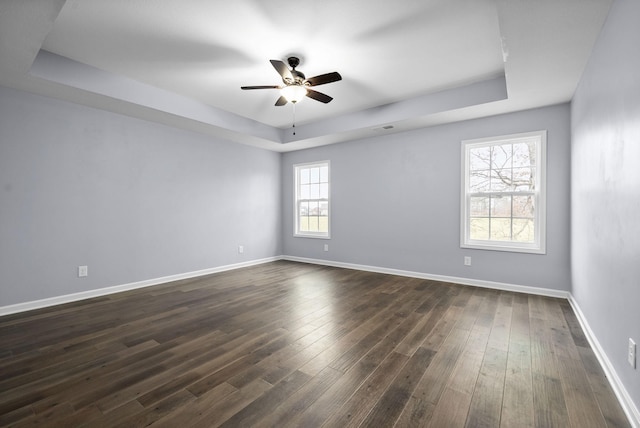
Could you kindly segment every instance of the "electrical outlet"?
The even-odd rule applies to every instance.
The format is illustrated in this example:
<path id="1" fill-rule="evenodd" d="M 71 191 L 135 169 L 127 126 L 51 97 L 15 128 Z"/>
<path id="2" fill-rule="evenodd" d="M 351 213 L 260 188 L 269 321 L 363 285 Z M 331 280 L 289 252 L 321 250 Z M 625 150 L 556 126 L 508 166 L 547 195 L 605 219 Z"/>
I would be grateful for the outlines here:
<path id="1" fill-rule="evenodd" d="M 464 265 L 467 266 L 471 266 L 471 257 L 467 256 L 465 256 L 464 259 Z"/>
<path id="2" fill-rule="evenodd" d="M 636 344 L 633 339 L 629 338 L 628 345 L 628 361 L 631 366 L 635 369 L 636 367 Z"/>
<path id="3" fill-rule="evenodd" d="M 328 244 L 324 244 L 324 250 L 325 252 L 329 251 L 329 246 Z"/>
<path id="4" fill-rule="evenodd" d="M 87 277 L 88 275 L 88 266 L 78 266 L 78 277 Z"/>
<path id="5" fill-rule="evenodd" d="M 238 247 L 238 252 L 239 254 L 243 254 L 244 252 L 244 246 L 240 245 Z"/>

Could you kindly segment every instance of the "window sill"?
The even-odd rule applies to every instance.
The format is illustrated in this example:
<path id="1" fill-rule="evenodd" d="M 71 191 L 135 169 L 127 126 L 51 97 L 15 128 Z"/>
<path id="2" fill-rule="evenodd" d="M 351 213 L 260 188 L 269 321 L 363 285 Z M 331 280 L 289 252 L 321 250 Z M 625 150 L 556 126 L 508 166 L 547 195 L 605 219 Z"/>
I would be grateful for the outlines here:
<path id="1" fill-rule="evenodd" d="M 526 246 L 502 245 L 491 243 L 490 244 L 481 242 L 475 242 L 471 243 L 465 243 L 461 244 L 461 248 L 472 249 L 508 252 L 521 253 L 538 254 L 542 255 L 546 254 L 546 248 L 530 245 L 532 246 Z"/>
<path id="2" fill-rule="evenodd" d="M 330 239 L 330 235 L 312 234 L 308 234 L 294 233 L 294 235 L 293 236 L 297 238 L 306 238 L 321 239 L 325 239 L 329 240 Z"/>

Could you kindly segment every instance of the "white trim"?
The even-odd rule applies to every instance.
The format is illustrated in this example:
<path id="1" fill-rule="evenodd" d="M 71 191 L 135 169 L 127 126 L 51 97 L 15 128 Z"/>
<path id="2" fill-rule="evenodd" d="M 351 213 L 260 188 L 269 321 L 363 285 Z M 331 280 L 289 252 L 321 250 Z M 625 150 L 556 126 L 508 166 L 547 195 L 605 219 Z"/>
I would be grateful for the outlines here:
<path id="1" fill-rule="evenodd" d="M 0 307 L 0 316 L 53 306 L 112 294 L 200 276 L 262 264 L 280 260 L 284 260 L 357 270 L 448 282 L 459 284 L 552 297 L 561 298 L 569 298 L 569 293 L 565 291 L 496 282 L 465 278 L 430 274 L 418 272 L 325 260 L 290 256 L 277 256 L 267 258 L 184 273 L 103 288 L 10 305 Z"/>
<path id="2" fill-rule="evenodd" d="M 408 271 L 395 269 L 325 260 L 290 256 L 282 256 L 283 260 L 337 267 L 364 271 L 433 280 L 493 289 L 523 293 L 559 298 L 568 298 L 570 294 L 566 291 L 512 284 L 481 280 L 458 277 L 438 275 L 412 271 Z"/>
<path id="3" fill-rule="evenodd" d="M 607 379 L 613 390 L 631 425 L 636 428 L 640 427 L 640 412 L 634 403 L 617 374 L 613 366 L 589 325 L 584 315 L 574 298 L 570 293 L 569 298 L 569 302 L 579 322 L 592 349 L 605 373 Z"/>
<path id="4" fill-rule="evenodd" d="M 77 301 L 116 293 L 157 285 L 169 282 L 197 277 L 230 270 L 257 265 L 279 260 L 282 257 L 272 257 L 268 258 L 260 259 L 234 264 L 194 271 L 125 284 L 124 284 L 59 296 L 5 306 L 0 306 L 0 316 L 23 312 Z"/>

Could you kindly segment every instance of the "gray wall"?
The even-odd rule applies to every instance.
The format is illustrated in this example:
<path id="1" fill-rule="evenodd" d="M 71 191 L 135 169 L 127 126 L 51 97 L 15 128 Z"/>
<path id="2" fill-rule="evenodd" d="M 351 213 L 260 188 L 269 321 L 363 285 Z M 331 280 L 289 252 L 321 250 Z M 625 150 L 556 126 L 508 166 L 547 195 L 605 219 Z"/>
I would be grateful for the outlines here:
<path id="1" fill-rule="evenodd" d="M 280 202 L 280 155 L 111 113 L 0 87 L 0 306 L 25 302 L 281 255 Z M 77 278 L 78 265 L 89 265 L 88 278 Z M 238 244 L 245 245 L 245 254 L 238 254 Z"/>
<path id="2" fill-rule="evenodd" d="M 593 331 L 637 407 L 640 407 L 640 368 L 634 370 L 626 361 L 627 340 L 630 336 L 640 345 L 640 77 L 640 27 L 637 22 L 640 15 L 640 2 L 636 0 L 616 0 L 613 4 L 607 21 L 598 40 L 574 98 L 572 106 L 572 254 L 573 294 Z"/>
<path id="3" fill-rule="evenodd" d="M 569 104 L 446 125 L 283 154 L 283 249 L 285 255 L 321 259 L 417 272 L 562 290 L 570 290 L 569 212 L 570 120 Z M 547 255 L 460 249 L 461 140 L 540 130 L 548 129 L 547 214 Z M 293 237 L 293 164 L 319 160 L 331 160 L 331 240 Z M 463 256 L 472 256 L 472 267 L 463 266 Z M 323 245 L 329 243 L 329 252 L 323 252 Z"/>

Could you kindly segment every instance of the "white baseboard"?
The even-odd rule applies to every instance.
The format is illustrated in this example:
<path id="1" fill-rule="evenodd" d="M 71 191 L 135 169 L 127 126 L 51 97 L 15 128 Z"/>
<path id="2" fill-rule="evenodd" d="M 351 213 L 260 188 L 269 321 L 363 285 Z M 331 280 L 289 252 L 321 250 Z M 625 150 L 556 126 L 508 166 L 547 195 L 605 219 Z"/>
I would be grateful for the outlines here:
<path id="1" fill-rule="evenodd" d="M 617 374 L 613 366 L 589 325 L 582 311 L 572 295 L 569 295 L 569 302 L 580 324 L 591 347 L 605 373 L 613 390 L 629 421 L 634 428 L 640 427 L 640 412 L 629 395 Z"/>
<path id="2" fill-rule="evenodd" d="M 569 298 L 569 293 L 564 291 L 479 280 L 457 277 L 446 276 L 394 269 L 317 259 L 288 256 L 277 256 L 267 258 L 184 273 L 108 287 L 33 301 L 4 306 L 0 306 L 0 316 L 53 306 L 66 303 L 157 285 L 168 282 L 191 278 L 281 260 L 285 260 L 365 271 L 441 281 L 481 287 L 561 298 Z"/>
<path id="3" fill-rule="evenodd" d="M 531 294 L 551 297 L 568 299 L 570 294 L 566 291 L 551 289 L 534 287 L 473 279 L 424 273 L 372 266 L 323 260 L 290 256 L 282 256 L 283 260 L 293 261 L 314 264 L 380 273 L 446 282 L 500 290 Z"/>
<path id="4" fill-rule="evenodd" d="M 266 258 L 201 270 L 167 276 L 125 284 L 91 290 L 65 295 L 0 307 L 0 316 L 53 306 L 96 297 L 152 286 L 174 281 L 202 276 L 225 271 L 262 264 L 274 261 L 280 260 L 281 257 Z"/>

